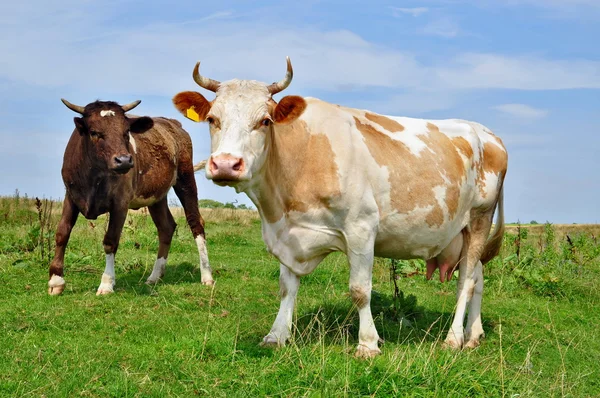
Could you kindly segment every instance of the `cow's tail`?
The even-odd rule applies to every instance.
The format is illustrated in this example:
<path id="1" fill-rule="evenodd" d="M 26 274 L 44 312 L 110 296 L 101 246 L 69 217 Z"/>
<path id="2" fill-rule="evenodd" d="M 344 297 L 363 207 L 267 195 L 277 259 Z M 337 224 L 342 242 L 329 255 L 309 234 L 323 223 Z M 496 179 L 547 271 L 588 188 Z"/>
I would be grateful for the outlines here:
<path id="1" fill-rule="evenodd" d="M 197 172 L 205 168 L 207 161 L 208 160 L 203 160 L 194 165 L 194 172 Z"/>
<path id="2" fill-rule="evenodd" d="M 486 242 L 480 261 L 485 264 L 497 256 L 501 248 L 505 229 L 504 221 L 503 200 L 503 186 L 499 193 L 499 197 L 497 203 L 497 211 L 498 211 L 496 223 L 492 234 Z"/>

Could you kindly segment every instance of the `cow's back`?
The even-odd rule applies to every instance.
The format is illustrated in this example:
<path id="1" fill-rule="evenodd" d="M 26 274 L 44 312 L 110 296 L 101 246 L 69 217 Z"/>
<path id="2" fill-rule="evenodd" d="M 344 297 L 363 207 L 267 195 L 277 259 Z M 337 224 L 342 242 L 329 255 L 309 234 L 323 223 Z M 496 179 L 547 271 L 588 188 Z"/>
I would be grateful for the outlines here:
<path id="1" fill-rule="evenodd" d="M 159 117 L 153 117 L 154 127 L 143 134 L 131 134 L 132 139 L 130 140 L 135 159 L 135 197 L 130 206 L 132 208 L 138 208 L 149 204 L 165 196 L 170 188 L 175 184 L 177 177 L 177 172 L 182 161 L 191 163 L 192 155 L 192 144 L 189 135 L 176 120 Z"/>

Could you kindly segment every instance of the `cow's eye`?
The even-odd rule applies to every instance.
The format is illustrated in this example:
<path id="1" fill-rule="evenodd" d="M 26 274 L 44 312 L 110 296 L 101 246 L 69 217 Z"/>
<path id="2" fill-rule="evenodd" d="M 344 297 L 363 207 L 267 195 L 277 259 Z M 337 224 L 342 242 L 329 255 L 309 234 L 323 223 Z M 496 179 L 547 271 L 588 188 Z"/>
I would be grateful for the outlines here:
<path id="1" fill-rule="evenodd" d="M 209 116 L 209 117 L 206 118 L 206 120 L 209 124 L 213 125 L 211 124 L 214 124 L 215 120 L 214 118 Z"/>
<path id="2" fill-rule="evenodd" d="M 271 122 L 271 120 L 267 118 L 266 118 L 262 120 L 261 125 L 264 126 L 268 126 L 266 127 L 270 126 Z"/>
<path id="3" fill-rule="evenodd" d="M 98 138 L 100 135 L 101 134 L 96 131 L 92 131 L 94 130 L 90 131 L 90 136 L 94 138 Z"/>

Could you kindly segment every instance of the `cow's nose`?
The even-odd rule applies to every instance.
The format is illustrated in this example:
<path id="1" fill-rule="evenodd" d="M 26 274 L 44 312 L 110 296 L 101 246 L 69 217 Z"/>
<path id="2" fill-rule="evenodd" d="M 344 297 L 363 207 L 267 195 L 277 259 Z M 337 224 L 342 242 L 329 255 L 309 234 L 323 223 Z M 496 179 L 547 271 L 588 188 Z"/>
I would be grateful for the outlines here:
<path id="1" fill-rule="evenodd" d="M 128 154 L 127 155 L 123 155 L 115 156 L 114 159 L 114 169 L 117 170 L 128 170 L 133 167 L 133 160 L 132 155 Z"/>
<path id="2" fill-rule="evenodd" d="M 211 157 L 209 164 L 210 171 L 212 175 L 212 180 L 234 180 L 238 179 L 245 169 L 243 159 L 229 154 L 220 155 Z"/>

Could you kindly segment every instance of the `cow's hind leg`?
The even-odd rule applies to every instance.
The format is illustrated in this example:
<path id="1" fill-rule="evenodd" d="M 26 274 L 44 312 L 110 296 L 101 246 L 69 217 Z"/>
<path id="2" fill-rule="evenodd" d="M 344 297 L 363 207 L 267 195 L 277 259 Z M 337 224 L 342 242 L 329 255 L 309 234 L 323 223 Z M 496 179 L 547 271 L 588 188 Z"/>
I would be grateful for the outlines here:
<path id="1" fill-rule="evenodd" d="M 77 208 L 67 194 L 63 203 L 62 215 L 57 229 L 55 239 L 56 245 L 54 258 L 49 269 L 48 293 L 51 295 L 60 295 L 64 290 L 66 283 L 64 279 L 64 256 L 67 244 L 73 227 L 77 219 L 79 212 Z"/>
<path id="2" fill-rule="evenodd" d="M 463 249 L 459 266 L 459 277 L 457 289 L 457 302 L 455 314 L 451 327 L 446 338 L 445 343 L 449 346 L 457 349 L 462 348 L 465 340 L 464 319 L 467 308 L 476 291 L 476 286 L 478 282 L 477 270 L 484 247 L 491 228 L 493 212 L 493 208 L 491 211 L 484 214 L 473 220 L 468 228 L 463 231 Z M 481 275 L 481 282 L 478 289 L 479 307 L 481 303 L 481 296 L 483 288 L 483 280 Z M 472 336 L 471 330 L 467 329 L 467 335 Z M 471 307 L 469 312 L 475 312 L 476 308 Z M 474 324 L 476 318 L 472 318 Z"/>
<path id="3" fill-rule="evenodd" d="M 177 182 L 174 187 L 175 192 L 183 206 L 185 213 L 187 222 L 191 230 L 197 245 L 199 254 L 200 262 L 201 284 L 212 286 L 214 282 L 212 275 L 212 271 L 210 267 L 206 244 L 204 225 L 204 221 L 201 216 L 198 207 L 198 202 L 197 189 L 193 171 L 193 166 L 189 167 L 185 170 L 180 170 Z"/>
<path id="4" fill-rule="evenodd" d="M 156 260 L 151 274 L 146 281 L 147 284 L 156 284 L 163 276 L 165 271 L 168 255 L 174 232 L 175 232 L 176 224 L 168 207 L 167 197 L 163 198 L 163 199 L 148 207 L 150 214 L 158 232 L 159 242 L 159 247 Z"/>
<path id="5" fill-rule="evenodd" d="M 470 301 L 469 310 L 465 335 L 467 341 L 464 346 L 467 348 L 474 348 L 480 345 L 480 339 L 484 334 L 481 318 L 481 308 L 483 288 L 483 274 L 481 261 L 478 261 L 474 271 L 475 282 L 473 290 L 472 297 Z"/>
<path id="6" fill-rule="evenodd" d="M 106 263 L 104 272 L 101 278 L 101 283 L 97 291 L 97 295 L 102 295 L 109 294 L 114 292 L 115 278 L 115 256 L 118 249 L 120 237 L 127 214 L 127 208 L 123 209 L 117 210 L 110 212 L 108 228 L 103 241 L 106 258 Z"/>
<path id="7" fill-rule="evenodd" d="M 357 307 L 359 316 L 359 340 L 355 355 L 361 358 L 370 358 L 382 353 L 378 346 L 379 336 L 373 319 L 370 306 L 372 286 L 372 273 L 374 257 L 374 251 L 373 244 L 368 244 L 364 250 L 349 249 L 347 254 L 350 266 L 350 277 L 349 288 L 353 304 Z"/>

